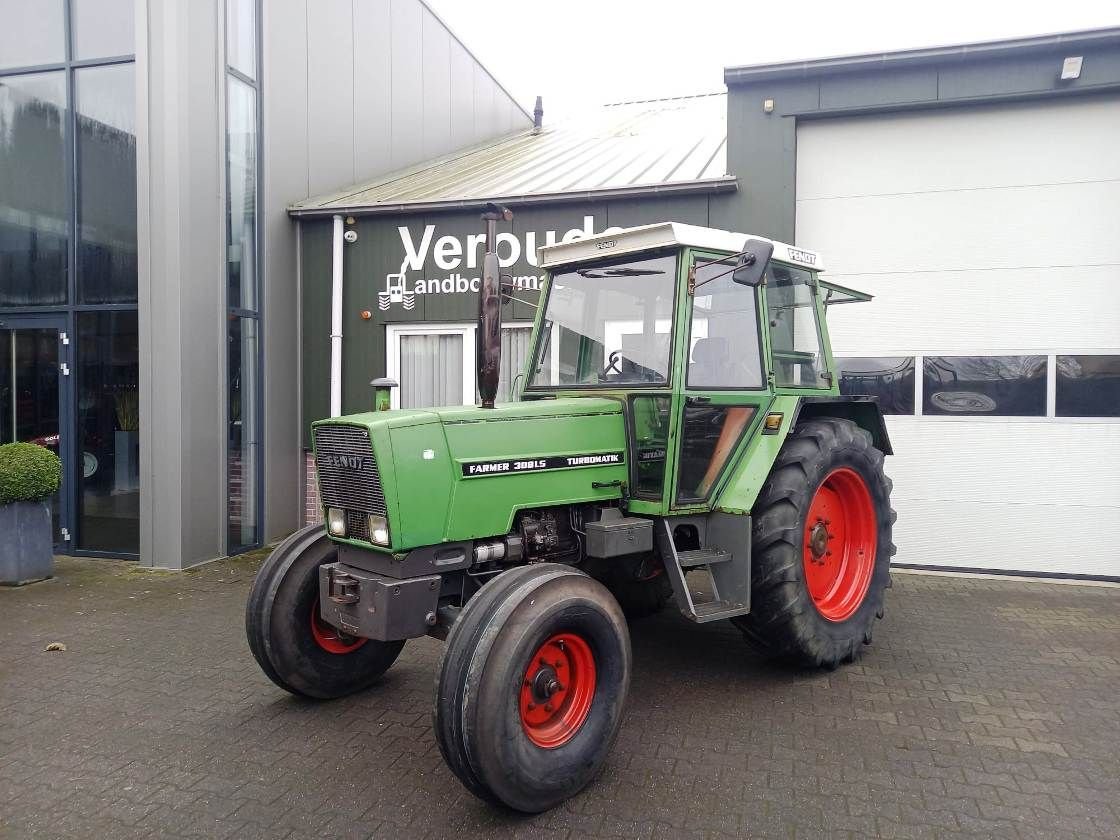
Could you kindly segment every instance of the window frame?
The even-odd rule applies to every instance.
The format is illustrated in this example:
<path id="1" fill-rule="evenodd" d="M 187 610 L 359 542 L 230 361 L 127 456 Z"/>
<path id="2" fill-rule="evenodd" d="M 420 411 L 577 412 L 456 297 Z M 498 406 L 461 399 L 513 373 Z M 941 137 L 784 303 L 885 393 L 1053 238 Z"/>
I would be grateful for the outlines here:
<path id="1" fill-rule="evenodd" d="M 386 324 L 385 366 L 386 376 L 400 384 L 400 355 L 401 337 L 411 335 L 460 335 L 464 340 L 463 365 L 463 406 L 475 405 L 477 393 L 477 374 L 474 351 L 477 323 L 454 322 L 448 323 L 425 322 L 421 323 L 400 323 Z M 533 329 L 534 322 L 522 321 L 502 322 L 501 329 Z M 390 409 L 400 409 L 401 390 L 397 387 L 390 390 Z M 510 382 L 518 375 L 514 373 Z"/>
<path id="2" fill-rule="evenodd" d="M 224 530 L 227 556 L 257 549 L 264 545 L 266 505 L 264 455 L 267 437 L 264 385 L 266 376 L 264 301 L 264 274 L 261 209 L 264 205 L 263 172 L 263 141 L 264 127 L 262 93 L 262 0 L 254 0 L 255 75 L 250 77 L 229 64 L 229 7 L 232 0 L 225 0 L 222 7 L 220 44 L 222 92 L 221 130 L 222 134 L 223 164 L 221 195 L 223 220 L 222 225 L 223 255 L 222 286 L 226 312 L 223 335 L 227 336 L 223 368 L 226 372 L 224 395 L 225 441 L 223 463 L 226 526 Z M 254 542 L 234 545 L 229 540 L 230 481 L 228 436 L 232 423 L 229 370 L 228 321 L 233 318 L 255 320 L 258 346 L 256 384 L 252 397 L 256 403 L 258 456 L 254 468 L 254 509 L 257 518 Z M 229 125 L 230 79 L 236 79 L 252 89 L 255 100 L 253 265 L 255 270 L 252 308 L 245 308 L 230 299 L 228 249 L 230 223 L 229 214 L 230 145 Z"/>
<path id="3" fill-rule="evenodd" d="M 530 385 L 528 375 L 523 393 L 546 394 L 570 391 L 609 392 L 623 390 L 673 391 L 676 363 L 674 352 L 677 327 L 678 310 L 681 302 L 681 289 L 686 273 L 687 255 L 679 245 L 642 252 L 629 254 L 596 264 L 604 268 L 641 259 L 651 259 L 663 256 L 673 256 L 676 260 L 676 275 L 673 288 L 673 298 L 670 306 L 669 361 L 665 382 L 653 383 L 620 383 L 616 385 L 599 383 L 579 385 Z M 537 318 L 532 322 L 537 334 L 531 343 L 530 364 L 535 363 L 546 332 L 544 325 L 544 315 L 556 276 L 583 263 L 570 263 L 551 267 L 547 272 L 547 281 L 541 285 L 537 307 L 541 314 L 540 321 L 542 329 L 536 330 Z M 558 368 L 559 347 L 555 342 L 550 350 L 554 366 Z M 551 336 L 556 334 L 555 323 L 548 332 Z"/>
<path id="4" fill-rule="evenodd" d="M 687 323 L 686 343 L 682 347 L 682 359 L 684 391 L 721 392 L 745 392 L 749 393 L 769 390 L 769 384 L 772 377 L 772 372 L 762 335 L 763 325 L 767 323 L 764 296 L 760 292 L 761 287 L 742 286 L 754 296 L 756 320 L 755 331 L 761 380 L 759 385 L 754 387 L 742 386 L 724 386 L 690 385 L 689 380 L 689 371 L 691 363 L 693 319 L 696 293 L 687 296 L 688 301 L 684 317 Z M 724 255 L 698 249 L 689 249 L 687 256 L 690 271 L 698 260 L 708 260 L 723 257 L 723 260 L 733 260 L 735 255 Z"/>
<path id="5" fill-rule="evenodd" d="M 820 285 L 819 272 L 791 263 L 777 262 L 781 266 L 806 273 L 808 277 L 807 286 L 809 290 L 816 333 L 820 366 L 816 385 L 792 384 L 782 384 L 777 381 L 772 332 L 770 321 L 769 297 L 771 292 L 770 274 L 775 260 L 767 268 L 760 289 L 763 308 L 761 324 L 765 325 L 766 338 L 765 342 L 768 380 L 776 394 L 813 394 L 832 390 L 835 385 L 833 351 L 830 345 L 823 302 L 819 293 Z"/>

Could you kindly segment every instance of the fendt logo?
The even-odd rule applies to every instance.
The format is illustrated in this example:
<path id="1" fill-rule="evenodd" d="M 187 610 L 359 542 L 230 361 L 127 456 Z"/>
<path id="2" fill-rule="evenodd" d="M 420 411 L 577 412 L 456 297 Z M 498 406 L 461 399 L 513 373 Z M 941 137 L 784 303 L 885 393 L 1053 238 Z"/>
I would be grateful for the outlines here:
<path id="1" fill-rule="evenodd" d="M 372 457 L 368 456 L 341 455 L 335 454 L 324 454 L 321 458 L 324 467 L 332 467 L 350 471 L 365 471 L 372 462 Z"/>
<path id="2" fill-rule="evenodd" d="M 817 262 L 817 256 L 814 252 L 806 251 L 790 247 L 788 250 L 789 257 L 793 260 L 808 265 L 815 266 Z"/>
<path id="3" fill-rule="evenodd" d="M 408 225 L 398 227 L 403 257 L 398 271 L 386 275 L 384 289 L 378 292 L 378 309 L 385 312 L 395 305 L 409 312 L 415 308 L 418 296 L 437 294 L 478 294 L 481 277 L 473 272 L 481 265 L 485 237 L 481 234 L 471 234 L 464 237 L 450 235 L 436 236 L 436 225 L 425 226 L 417 243 Z M 538 266 L 537 247 L 562 242 L 567 243 L 592 236 L 595 232 L 595 216 L 585 215 L 582 227 L 569 229 L 560 236 L 553 230 L 544 231 L 542 236 L 535 231 L 527 231 L 519 236 L 509 232 L 499 232 L 495 245 L 502 269 L 514 266 L 523 261 L 533 268 Z M 512 284 L 515 290 L 539 290 L 542 277 L 539 273 L 512 274 Z M 429 256 L 436 269 L 451 272 L 443 276 L 427 276 L 430 270 Z M 620 231 L 619 227 L 611 227 L 602 232 L 610 233 Z M 613 247 L 616 242 L 609 240 L 599 247 Z"/>

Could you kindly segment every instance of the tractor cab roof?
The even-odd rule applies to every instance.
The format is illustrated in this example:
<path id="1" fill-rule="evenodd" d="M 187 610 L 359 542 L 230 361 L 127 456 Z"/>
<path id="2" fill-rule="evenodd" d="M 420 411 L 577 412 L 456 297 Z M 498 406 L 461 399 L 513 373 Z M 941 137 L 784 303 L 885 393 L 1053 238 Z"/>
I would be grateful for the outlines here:
<path id="1" fill-rule="evenodd" d="M 539 249 L 539 264 L 543 269 L 559 265 L 601 260 L 619 255 L 664 248 L 690 247 L 732 254 L 742 252 L 748 239 L 759 239 L 772 242 L 774 249 L 771 259 L 823 272 L 823 261 L 821 255 L 813 251 L 757 236 L 673 222 L 665 222 L 650 225 L 614 230 L 569 242 L 545 246 Z"/>

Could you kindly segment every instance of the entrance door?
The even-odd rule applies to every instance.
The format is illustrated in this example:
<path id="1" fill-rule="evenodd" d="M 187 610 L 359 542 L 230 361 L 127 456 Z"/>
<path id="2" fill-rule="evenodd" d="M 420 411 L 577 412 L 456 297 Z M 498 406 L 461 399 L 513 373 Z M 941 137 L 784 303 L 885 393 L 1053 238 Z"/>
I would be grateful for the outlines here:
<path id="1" fill-rule="evenodd" d="M 63 458 L 63 477 L 67 475 L 70 441 L 65 417 L 64 382 L 70 371 L 68 352 L 69 344 L 62 317 L 13 316 L 0 318 L 0 443 L 29 442 L 44 446 Z M 65 488 L 50 499 L 55 543 L 64 545 L 69 538 Z"/>

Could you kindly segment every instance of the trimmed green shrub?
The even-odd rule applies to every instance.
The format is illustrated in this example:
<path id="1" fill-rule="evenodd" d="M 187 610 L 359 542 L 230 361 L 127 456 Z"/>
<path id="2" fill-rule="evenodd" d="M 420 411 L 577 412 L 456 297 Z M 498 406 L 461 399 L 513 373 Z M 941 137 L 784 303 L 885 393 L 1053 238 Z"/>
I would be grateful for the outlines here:
<path id="1" fill-rule="evenodd" d="M 42 446 L 28 443 L 0 444 L 0 505 L 21 501 L 36 501 L 46 499 L 58 490 L 61 479 L 61 462 L 57 455 Z"/>

